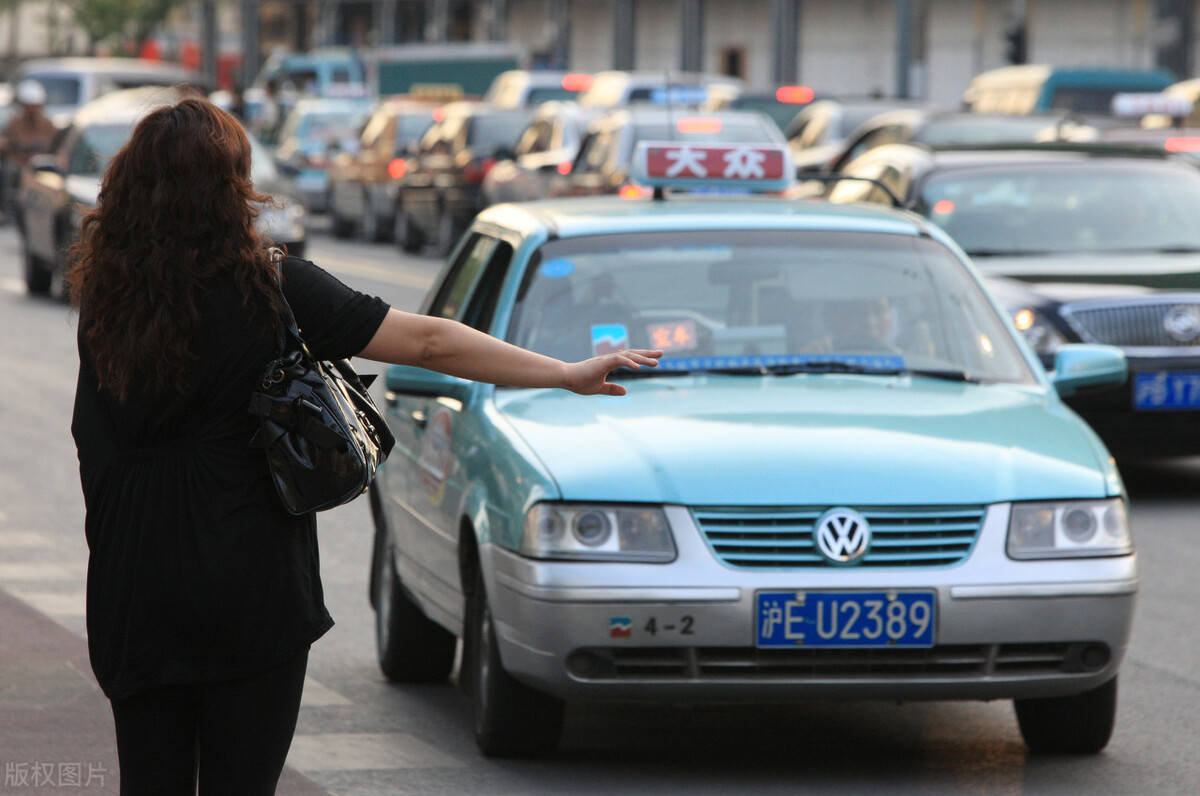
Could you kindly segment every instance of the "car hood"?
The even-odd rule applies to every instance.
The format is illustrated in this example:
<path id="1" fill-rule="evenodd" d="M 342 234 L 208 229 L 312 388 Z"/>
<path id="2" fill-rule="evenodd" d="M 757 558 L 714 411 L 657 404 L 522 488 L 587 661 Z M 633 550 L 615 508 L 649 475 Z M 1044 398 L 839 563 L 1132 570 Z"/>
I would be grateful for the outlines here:
<path id="1" fill-rule="evenodd" d="M 1119 254 L 1103 253 L 974 257 L 973 261 L 986 277 L 1009 277 L 1037 284 L 1035 289 L 1041 294 L 1045 283 L 1058 283 L 1058 291 L 1064 291 L 1068 282 L 1078 285 L 1107 285 L 1130 289 L 1130 295 L 1150 289 L 1200 289 L 1200 254 L 1147 253 Z M 1085 296 L 1074 294 L 1065 300 L 1073 300 Z"/>
<path id="2" fill-rule="evenodd" d="M 65 189 L 72 200 L 90 208 L 96 206 L 101 186 L 100 176 L 68 175 L 65 179 Z"/>
<path id="3" fill-rule="evenodd" d="M 645 501 L 696 505 L 971 504 L 1013 500 L 1102 496 L 1119 492 L 1119 482 L 1101 446 L 1084 423 L 1040 387 L 966 384 L 905 377 L 802 375 L 787 377 L 694 376 L 627 382 L 630 394 L 624 397 L 583 397 L 559 391 L 497 389 L 495 404 L 549 470 L 564 499 Z"/>

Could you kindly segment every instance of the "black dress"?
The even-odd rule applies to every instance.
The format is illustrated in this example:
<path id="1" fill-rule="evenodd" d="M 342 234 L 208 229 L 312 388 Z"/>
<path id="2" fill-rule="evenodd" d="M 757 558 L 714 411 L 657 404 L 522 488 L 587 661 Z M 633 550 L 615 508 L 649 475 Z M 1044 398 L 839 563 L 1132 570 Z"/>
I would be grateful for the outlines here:
<path id="1" fill-rule="evenodd" d="M 275 335 L 264 313 L 246 307 L 232 279 L 210 285 L 199 302 L 203 332 L 191 343 L 196 359 L 186 393 L 154 397 L 135 394 L 124 404 L 100 389 L 82 332 L 79 337 L 80 365 L 72 428 L 78 451 L 86 514 L 85 530 L 88 544 L 87 627 L 92 668 L 105 694 L 115 700 L 159 684 L 216 682 L 256 673 L 295 657 L 334 624 L 322 597 L 314 516 L 294 517 L 284 512 L 271 484 L 263 451 L 247 447 L 257 422 L 246 410 L 249 396 L 275 351 Z M 318 359 L 349 357 L 365 348 L 389 309 L 382 300 L 358 293 L 308 261 L 288 257 L 283 264 L 283 289 L 309 347 Z"/>

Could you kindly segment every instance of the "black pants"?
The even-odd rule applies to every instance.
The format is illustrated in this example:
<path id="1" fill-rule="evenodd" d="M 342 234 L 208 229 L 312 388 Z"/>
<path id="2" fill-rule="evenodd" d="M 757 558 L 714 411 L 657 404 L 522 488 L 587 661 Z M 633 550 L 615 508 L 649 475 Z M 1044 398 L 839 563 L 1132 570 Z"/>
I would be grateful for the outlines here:
<path id="1" fill-rule="evenodd" d="M 194 796 L 198 777 L 200 796 L 253 796 L 274 794 L 291 743 L 300 703 L 308 655 L 307 649 L 290 662 L 253 676 L 224 683 L 162 686 L 112 702 L 116 731 L 122 796 Z"/>

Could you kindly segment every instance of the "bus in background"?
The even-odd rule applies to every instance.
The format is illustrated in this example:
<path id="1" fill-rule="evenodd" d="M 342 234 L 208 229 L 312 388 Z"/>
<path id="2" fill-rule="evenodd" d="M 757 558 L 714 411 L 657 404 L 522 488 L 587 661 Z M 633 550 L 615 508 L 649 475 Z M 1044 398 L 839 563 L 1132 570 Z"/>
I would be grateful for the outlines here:
<path id="1" fill-rule="evenodd" d="M 1160 70 L 1090 68 L 1064 68 L 1047 65 L 1019 65 L 998 68 L 981 73 L 974 78 L 963 96 L 964 107 L 975 112 L 1023 114 L 1058 109 L 1086 114 L 1109 115 L 1113 96 L 1118 93 L 1133 92 L 1158 92 L 1175 82 L 1169 71 Z"/>

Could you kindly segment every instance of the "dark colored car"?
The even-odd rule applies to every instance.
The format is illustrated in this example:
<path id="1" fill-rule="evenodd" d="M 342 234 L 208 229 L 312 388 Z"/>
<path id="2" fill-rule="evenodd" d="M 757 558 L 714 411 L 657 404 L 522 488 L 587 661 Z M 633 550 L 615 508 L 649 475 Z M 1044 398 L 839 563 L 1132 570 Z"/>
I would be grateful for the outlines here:
<path id="1" fill-rule="evenodd" d="M 631 183 L 629 178 L 634 150 L 639 141 L 678 141 L 783 144 L 782 134 L 769 118 L 758 112 L 726 111 L 700 114 L 653 107 L 632 107 L 605 114 L 591 124 L 569 173 L 555 179 L 550 191 L 550 196 L 572 196 L 620 193 L 624 190 L 639 196 L 643 190 Z"/>
<path id="2" fill-rule="evenodd" d="M 941 150 L 898 144 L 877 147 L 848 164 L 843 174 L 875 181 L 839 182 L 828 191 L 830 200 L 892 203 L 883 185 L 906 205 L 941 226 L 970 254 L 1028 342 L 1047 365 L 1062 344 L 1079 342 L 1118 345 L 1127 355 L 1131 378 L 1119 388 L 1078 393 L 1067 403 L 1089 422 L 1118 456 L 1135 458 L 1200 453 L 1200 226 L 1200 173 L 1186 162 L 1159 152 L 1078 144 L 989 150 Z"/>
<path id="3" fill-rule="evenodd" d="M 83 211 L 95 206 L 99 194 L 102 175 L 109 161 L 128 141 L 137 122 L 157 105 L 176 101 L 181 97 L 174 88 L 146 87 L 113 92 L 84 106 L 75 114 L 72 123 L 60 135 L 53 153 L 35 156 L 23 174 L 18 196 L 16 214 L 22 241 L 25 279 L 30 293 L 41 294 L 49 292 L 56 278 L 61 278 L 67 267 L 66 251 L 77 235 Z M 289 252 L 302 257 L 306 241 L 306 212 L 294 185 L 281 174 L 269 152 L 249 134 L 251 147 L 251 178 L 256 190 L 274 197 L 275 206 L 261 206 L 256 226 L 259 232 L 271 241 L 285 246 Z"/>
<path id="4" fill-rule="evenodd" d="M 585 135 L 588 124 L 602 113 L 596 109 L 583 108 L 572 102 L 546 102 L 540 106 L 518 140 L 512 158 L 499 161 L 488 173 L 483 182 L 484 205 L 512 201 L 523 201 L 544 198 L 549 195 L 551 184 L 558 176 L 569 172 Z"/>
<path id="5" fill-rule="evenodd" d="M 530 109 L 500 109 L 483 103 L 459 102 L 435 110 L 435 122 L 422 137 L 418 151 L 400 182 L 395 218 L 396 243 L 404 250 L 413 252 L 429 241 L 442 253 L 447 253 L 474 216 L 483 206 L 482 184 L 489 171 L 500 160 L 510 158 L 531 113 Z"/>

